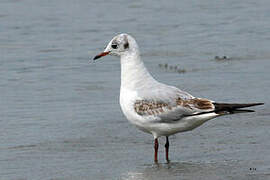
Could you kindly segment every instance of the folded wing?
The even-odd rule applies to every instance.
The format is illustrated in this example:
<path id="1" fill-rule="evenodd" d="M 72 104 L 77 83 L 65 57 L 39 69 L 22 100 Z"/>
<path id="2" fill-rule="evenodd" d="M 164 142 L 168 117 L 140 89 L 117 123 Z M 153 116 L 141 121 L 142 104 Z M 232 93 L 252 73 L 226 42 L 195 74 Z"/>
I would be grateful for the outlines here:
<path id="1" fill-rule="evenodd" d="M 179 97 L 177 97 L 171 102 L 161 101 L 157 101 L 154 99 L 148 99 L 136 100 L 134 104 L 134 109 L 136 113 L 142 116 L 150 116 L 155 117 L 156 120 L 166 122 L 178 120 L 185 116 L 195 115 L 198 114 L 203 113 L 212 112 L 216 109 L 212 101 L 205 99 L 197 98 L 183 99 Z"/>
<path id="2" fill-rule="evenodd" d="M 167 86 L 167 88 L 171 88 L 163 91 L 165 89 L 153 89 L 150 94 L 149 91 L 146 96 L 142 96 L 134 102 L 134 109 L 137 114 L 141 116 L 148 116 L 150 120 L 167 122 L 179 120 L 183 117 L 196 115 L 204 113 L 210 113 L 214 112 L 218 114 L 226 114 L 240 112 L 253 112 L 252 110 L 240 109 L 242 108 L 260 105 L 264 103 L 234 104 L 225 103 L 219 103 L 206 99 L 200 98 L 196 98 L 189 94 L 176 88 L 171 86 Z"/>

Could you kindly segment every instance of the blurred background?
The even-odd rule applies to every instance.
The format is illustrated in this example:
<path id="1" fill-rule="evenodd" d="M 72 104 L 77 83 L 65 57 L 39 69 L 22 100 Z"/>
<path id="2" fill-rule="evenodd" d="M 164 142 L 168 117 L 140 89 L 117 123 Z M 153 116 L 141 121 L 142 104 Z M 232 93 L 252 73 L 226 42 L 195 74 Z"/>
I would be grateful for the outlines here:
<path id="1" fill-rule="evenodd" d="M 254 1 L 250 0 L 204 1 L 177 0 L 169 1 L 139 1 L 67 0 L 48 1 L 34 0 L 0 0 L 0 166 L 0 179 L 148 179 L 266 179 L 270 177 L 269 132 L 270 99 L 269 94 L 270 80 L 269 76 L 270 62 L 270 1 L 266 0 Z M 155 78 L 165 83 L 177 86 L 195 96 L 207 98 L 222 102 L 266 102 L 264 106 L 255 107 L 256 112 L 222 117 L 210 121 L 193 131 L 171 136 L 170 156 L 172 163 L 166 164 L 163 147 L 164 139 L 160 140 L 159 165 L 153 164 L 153 137 L 138 130 L 130 124 L 122 114 L 119 104 L 120 72 L 119 58 L 108 56 L 93 63 L 91 59 L 102 50 L 112 38 L 119 33 L 128 33 L 135 37 L 140 47 L 141 53 L 146 65 Z"/>

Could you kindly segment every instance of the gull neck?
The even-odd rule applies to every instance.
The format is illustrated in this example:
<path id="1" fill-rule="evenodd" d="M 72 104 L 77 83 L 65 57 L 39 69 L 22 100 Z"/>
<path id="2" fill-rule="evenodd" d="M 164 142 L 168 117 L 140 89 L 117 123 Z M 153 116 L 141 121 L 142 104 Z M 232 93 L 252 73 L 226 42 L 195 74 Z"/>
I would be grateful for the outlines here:
<path id="1" fill-rule="evenodd" d="M 132 90 L 137 90 L 141 88 L 145 88 L 148 85 L 156 81 L 154 79 L 150 74 L 145 66 L 143 61 L 141 60 L 140 53 L 138 49 L 135 49 L 135 50 L 127 52 L 121 56 L 121 88 L 124 88 Z"/>

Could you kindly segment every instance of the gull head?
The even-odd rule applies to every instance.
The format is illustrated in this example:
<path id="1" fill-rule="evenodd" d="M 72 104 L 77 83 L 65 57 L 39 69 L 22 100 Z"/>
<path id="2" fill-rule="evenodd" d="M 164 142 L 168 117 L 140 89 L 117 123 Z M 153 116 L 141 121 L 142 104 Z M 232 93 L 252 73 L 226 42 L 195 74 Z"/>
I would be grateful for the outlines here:
<path id="1" fill-rule="evenodd" d="M 121 56 L 129 54 L 129 53 L 138 52 L 138 47 L 136 42 L 134 38 L 131 36 L 127 34 L 120 34 L 116 36 L 115 36 L 108 44 L 103 52 L 95 56 L 94 59 L 95 60 L 104 56 L 109 55 L 118 56 L 122 57 Z"/>

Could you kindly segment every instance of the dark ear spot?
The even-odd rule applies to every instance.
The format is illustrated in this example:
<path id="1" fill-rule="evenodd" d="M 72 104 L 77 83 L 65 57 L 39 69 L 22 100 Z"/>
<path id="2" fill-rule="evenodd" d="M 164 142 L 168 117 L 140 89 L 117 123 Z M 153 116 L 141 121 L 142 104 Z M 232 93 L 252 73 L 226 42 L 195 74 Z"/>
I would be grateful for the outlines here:
<path id="1" fill-rule="evenodd" d="M 127 41 L 124 45 L 125 50 L 126 49 L 129 48 L 129 43 Z"/>

